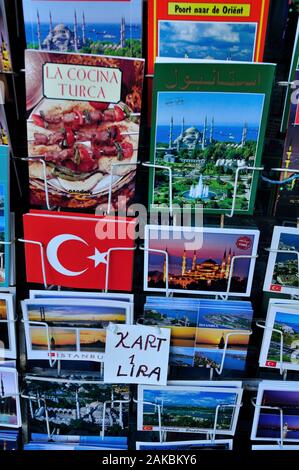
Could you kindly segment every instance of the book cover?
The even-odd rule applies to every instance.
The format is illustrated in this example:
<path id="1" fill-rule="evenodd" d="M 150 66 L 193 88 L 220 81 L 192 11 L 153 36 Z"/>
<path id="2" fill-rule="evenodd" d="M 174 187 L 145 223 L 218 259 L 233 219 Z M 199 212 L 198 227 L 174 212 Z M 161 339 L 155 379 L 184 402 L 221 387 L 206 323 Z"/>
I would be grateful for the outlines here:
<path id="1" fill-rule="evenodd" d="M 148 73 L 153 74 L 155 58 L 162 57 L 246 61 L 262 62 L 263 58 L 269 7 L 269 0 L 246 0 L 242 1 L 234 0 L 228 3 L 220 1 L 207 0 L 199 3 L 195 0 L 175 2 L 171 0 L 149 0 L 148 29 Z"/>
<path id="2" fill-rule="evenodd" d="M 37 0 L 23 0 L 23 7 L 27 48 L 58 52 L 77 52 L 91 54 L 101 54 L 117 56 L 142 57 L 142 0 Z"/>
<path id="3" fill-rule="evenodd" d="M 105 289 L 108 282 L 108 290 L 125 291 L 131 291 L 133 270 L 135 219 L 128 219 L 118 220 L 112 217 L 101 217 L 97 218 L 83 217 L 78 217 L 74 214 L 62 217 L 50 211 L 47 215 L 34 212 L 23 215 L 24 233 L 24 239 L 33 241 L 38 243 L 25 243 L 25 250 L 27 282 L 44 283 L 43 267 L 47 284 L 51 284 L 82 289 Z M 41 248 L 38 244 L 42 243 L 43 258 L 41 255 Z M 125 251 L 118 250 L 122 248 L 129 249 Z"/>
<path id="4" fill-rule="evenodd" d="M 9 42 L 9 36 L 6 16 L 4 0 L 0 0 L 0 72 L 12 72 L 12 67 L 11 54 Z"/>
<path id="5" fill-rule="evenodd" d="M 189 61 L 182 60 L 171 63 L 161 59 L 155 64 L 152 129 L 150 159 L 153 164 L 167 167 L 172 170 L 172 203 L 181 207 L 188 206 L 194 209 L 200 205 L 206 213 L 230 213 L 233 207 L 235 214 L 253 214 L 259 172 L 246 169 L 260 166 L 275 68 L 274 64 L 254 64 L 248 63 Z M 150 174 L 149 201 L 151 209 L 161 209 L 161 204 L 169 207 L 169 179 L 165 171 L 151 169 Z"/>
<path id="6" fill-rule="evenodd" d="M 10 226 L 10 201 L 9 178 L 9 157 L 10 157 L 8 145 L 0 145 L 0 287 L 8 287 L 10 284 L 10 248 L 9 243 L 11 239 Z"/>
<path id="7" fill-rule="evenodd" d="M 101 204 L 107 203 L 111 186 L 112 203 L 116 208 L 120 200 L 129 203 L 134 197 L 136 165 L 138 150 L 142 90 L 144 70 L 144 59 L 136 59 L 102 56 L 44 52 L 27 50 L 25 54 L 27 111 L 28 155 L 35 160 L 29 162 L 31 205 L 44 205 L 46 200 L 45 190 L 48 190 L 50 204 L 62 207 L 95 209 Z M 43 163 L 42 159 L 46 164 L 46 185 Z"/>

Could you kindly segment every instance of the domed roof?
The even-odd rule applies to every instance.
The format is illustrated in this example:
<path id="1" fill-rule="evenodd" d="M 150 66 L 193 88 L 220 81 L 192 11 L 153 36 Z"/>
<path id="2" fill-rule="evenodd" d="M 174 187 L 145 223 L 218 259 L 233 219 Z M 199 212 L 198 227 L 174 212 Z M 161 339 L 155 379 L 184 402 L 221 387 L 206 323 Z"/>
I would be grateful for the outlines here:
<path id="1" fill-rule="evenodd" d="M 59 24 L 55 26 L 53 30 L 55 33 L 64 32 L 62 33 L 67 32 L 69 32 L 67 33 L 71 32 L 69 28 L 63 24 Z"/>
<path id="2" fill-rule="evenodd" d="M 189 128 L 184 131 L 184 135 L 186 134 L 190 134 L 197 133 L 200 131 L 198 129 L 194 127 L 191 127 Z"/>

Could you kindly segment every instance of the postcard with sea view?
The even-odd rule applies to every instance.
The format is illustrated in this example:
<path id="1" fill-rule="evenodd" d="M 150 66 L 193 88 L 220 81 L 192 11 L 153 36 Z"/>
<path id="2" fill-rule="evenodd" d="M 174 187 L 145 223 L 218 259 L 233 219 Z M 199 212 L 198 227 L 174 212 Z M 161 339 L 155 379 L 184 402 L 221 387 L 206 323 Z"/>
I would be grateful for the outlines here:
<path id="1" fill-rule="evenodd" d="M 271 383 L 270 381 L 260 384 L 257 399 L 257 405 L 261 405 L 261 407 L 256 407 L 253 424 L 251 438 L 253 440 L 261 440 L 276 441 L 280 439 L 281 435 L 281 418 L 280 409 L 283 410 L 283 441 L 299 442 L 299 389 L 298 384 L 291 382 L 284 382 L 283 384 L 274 381 Z M 265 406 L 270 408 L 261 408 Z"/>
<path id="2" fill-rule="evenodd" d="M 299 295 L 299 278 L 298 274 L 299 252 L 299 228 L 283 227 L 276 226 L 274 229 L 268 261 L 264 285 L 264 290 L 270 292 L 277 292 L 284 294 Z"/>
<path id="3" fill-rule="evenodd" d="M 66 52 L 77 52 L 91 54 L 98 54 L 133 57 L 142 57 L 142 0 L 110 0 L 106 1 L 100 0 L 76 0 L 72 1 L 66 0 L 23 0 L 23 9 L 24 13 L 27 48 L 47 51 Z"/>
<path id="4" fill-rule="evenodd" d="M 0 426 L 17 428 L 21 426 L 21 417 L 20 402 L 18 384 L 18 375 L 15 369 L 10 368 L 0 367 Z"/>
<path id="5" fill-rule="evenodd" d="M 106 327 L 111 323 L 125 323 L 130 321 L 130 309 L 129 304 L 116 301 L 77 299 L 60 300 L 56 299 L 30 300 L 22 302 L 23 314 L 26 335 L 27 353 L 28 358 L 35 359 L 49 359 L 49 357 L 66 360 L 72 360 L 103 361 L 106 341 Z"/>
<path id="6" fill-rule="evenodd" d="M 168 254 L 168 274 L 166 264 L 166 254 L 152 251 L 145 251 L 144 280 L 144 291 L 166 292 L 167 280 L 169 292 L 179 292 L 187 294 L 204 294 L 215 295 L 225 293 L 229 287 L 230 296 L 246 297 L 250 295 L 255 262 L 255 258 L 258 242 L 259 232 L 255 230 L 240 229 L 194 228 L 174 226 L 174 227 L 147 225 L 145 229 L 145 248 L 153 250 L 160 250 Z"/>
<path id="7" fill-rule="evenodd" d="M 214 425 L 216 409 L 218 405 L 232 405 L 232 407 L 224 407 L 219 409 L 218 421 L 216 431 L 217 434 L 223 434 L 234 435 L 235 430 L 238 417 L 238 407 L 234 408 L 233 405 L 239 405 L 241 400 L 242 390 L 235 390 L 227 388 L 208 387 L 184 387 L 176 386 L 160 387 L 138 386 L 138 430 L 159 430 L 157 404 L 160 408 L 161 420 L 161 426 L 164 431 L 194 433 L 206 432 L 213 429 Z"/>
<path id="8" fill-rule="evenodd" d="M 258 173 L 247 168 L 260 166 L 275 66 L 270 64 L 240 64 L 223 62 L 207 63 L 199 61 L 174 62 L 158 60 L 155 66 L 151 150 L 151 163 L 172 169 L 172 202 L 182 207 L 188 205 L 195 209 L 200 204 L 206 213 L 226 213 L 231 211 L 234 199 L 235 214 L 253 213 Z M 150 204 L 153 209 L 162 204 L 169 205 L 169 178 L 164 170 L 151 170 L 150 189 Z M 238 189 L 234 195 L 234 186 Z"/>
<path id="9" fill-rule="evenodd" d="M 264 333 L 262 347 L 260 357 L 260 367 L 282 368 L 285 370 L 299 370 L 299 308 L 298 303 L 292 306 L 291 304 L 279 305 L 270 305 L 268 311 L 266 323 L 267 328 Z M 282 365 L 281 362 L 281 333 L 283 337 Z"/>
<path id="10" fill-rule="evenodd" d="M 169 361 L 170 365 L 184 367 L 211 367 L 216 368 L 220 366 L 225 353 L 224 370 L 245 370 L 247 350 L 253 312 L 249 302 L 243 302 L 227 301 L 224 305 L 222 301 L 216 300 L 212 301 L 204 299 L 165 298 L 147 297 L 144 312 L 143 323 L 147 325 L 157 325 L 171 328 L 171 344 Z M 225 347 L 227 337 L 227 349 Z"/>
<path id="11" fill-rule="evenodd" d="M 99 437 L 104 418 L 104 425 L 105 437 L 112 436 L 118 437 L 127 436 L 128 428 L 128 404 L 119 402 L 120 400 L 129 401 L 129 386 L 97 384 L 80 377 L 81 383 L 75 383 L 35 380 L 26 379 L 26 395 L 33 398 L 29 401 L 32 411 L 29 417 L 30 432 L 32 436 L 39 434 L 40 440 L 44 434 L 44 441 L 48 441 L 46 423 L 45 404 L 51 411 L 51 421 L 50 426 L 56 429 L 52 440 L 55 441 L 55 435 L 64 436 L 70 436 L 70 443 L 74 436 L 84 436 L 92 442 L 94 436 Z M 106 410 L 103 404 L 107 403 Z M 41 400 L 36 400 L 37 395 Z"/>
<path id="12" fill-rule="evenodd" d="M 12 294 L 6 294 L 0 293 L 0 360 L 5 359 L 16 359 L 16 345 L 15 328 L 14 313 L 13 298 Z"/>
<path id="13" fill-rule="evenodd" d="M 10 209 L 9 186 L 9 147 L 6 145 L 0 145 L 0 241 L 7 243 L 9 243 L 11 238 L 10 229 Z M 0 287 L 8 287 L 10 284 L 10 246 L 7 244 L 0 244 Z"/>

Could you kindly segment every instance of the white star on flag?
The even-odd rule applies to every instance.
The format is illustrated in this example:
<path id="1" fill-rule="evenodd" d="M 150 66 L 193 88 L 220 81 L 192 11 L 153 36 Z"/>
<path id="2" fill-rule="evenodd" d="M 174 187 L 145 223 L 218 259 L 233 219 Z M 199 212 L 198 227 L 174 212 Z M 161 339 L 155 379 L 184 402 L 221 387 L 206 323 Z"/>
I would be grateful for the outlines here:
<path id="1" fill-rule="evenodd" d="M 95 253 L 93 256 L 89 256 L 88 259 L 94 260 L 95 264 L 95 269 L 99 264 L 104 263 L 102 264 L 107 264 L 107 259 L 106 259 L 108 252 L 102 253 L 96 248 L 95 249 Z"/>

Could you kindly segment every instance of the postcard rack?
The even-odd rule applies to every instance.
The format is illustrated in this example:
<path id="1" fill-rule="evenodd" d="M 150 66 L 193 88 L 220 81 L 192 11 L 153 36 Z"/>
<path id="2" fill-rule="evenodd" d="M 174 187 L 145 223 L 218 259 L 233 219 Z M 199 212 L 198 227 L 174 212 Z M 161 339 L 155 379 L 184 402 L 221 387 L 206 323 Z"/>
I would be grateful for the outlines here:
<path id="1" fill-rule="evenodd" d="M 107 208 L 106 215 L 110 215 L 112 207 L 112 198 L 113 182 L 113 178 L 115 175 L 114 170 L 121 167 L 126 166 L 134 166 L 137 170 L 137 166 L 141 163 L 137 161 L 132 163 L 130 162 L 121 162 L 112 164 L 111 167 L 110 179 L 109 183 L 108 198 Z"/>
<path id="2" fill-rule="evenodd" d="M 213 426 L 212 431 L 207 433 L 201 432 L 197 433 L 206 435 L 207 442 L 211 442 L 211 444 L 217 443 L 216 435 L 221 433 L 221 429 L 220 431 L 217 429 L 219 416 L 219 410 L 227 408 L 232 408 L 234 414 L 237 409 L 238 413 L 240 409 L 243 405 L 242 403 L 238 404 L 222 404 L 217 406 L 215 410 L 215 414 Z M 163 405 L 147 401 L 140 400 L 133 398 L 133 402 L 138 406 L 139 404 L 152 406 L 155 409 L 157 409 L 158 421 L 158 427 L 159 443 L 167 442 L 167 430 L 163 429 L 162 420 L 162 409 Z"/>
<path id="3" fill-rule="evenodd" d="M 283 357 L 284 339 L 283 332 L 280 330 L 270 327 L 266 325 L 266 321 L 258 320 L 256 322 L 256 326 L 265 330 L 268 330 L 279 334 L 280 336 L 280 362 L 279 360 L 280 368 L 280 375 L 284 376 L 283 377 L 283 381 L 287 379 L 287 370 L 284 370 L 283 365 Z"/>
<path id="4" fill-rule="evenodd" d="M 280 437 L 277 443 L 278 443 L 280 449 L 284 448 L 285 435 L 284 422 L 284 418 L 283 409 L 279 407 L 270 406 L 262 405 L 257 405 L 256 403 L 256 399 L 252 399 L 251 402 L 255 409 L 257 408 L 260 410 L 264 409 L 265 410 L 272 410 L 279 411 L 280 421 Z"/>

